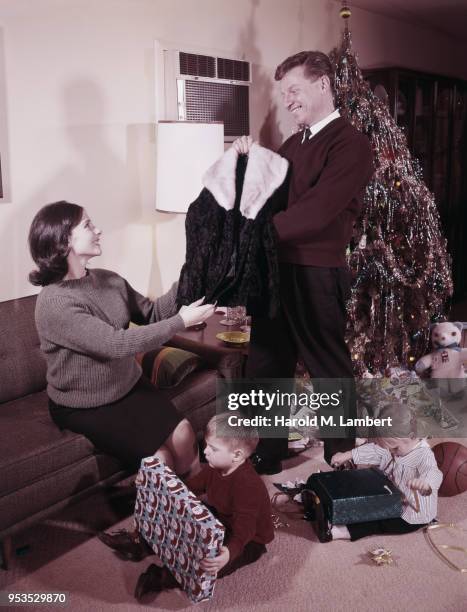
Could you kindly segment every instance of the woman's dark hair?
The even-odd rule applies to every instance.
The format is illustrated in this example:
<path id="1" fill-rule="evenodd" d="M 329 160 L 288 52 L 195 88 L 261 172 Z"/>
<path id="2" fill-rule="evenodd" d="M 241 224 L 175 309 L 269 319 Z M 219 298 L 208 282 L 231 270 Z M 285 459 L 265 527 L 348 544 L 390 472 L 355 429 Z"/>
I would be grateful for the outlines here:
<path id="1" fill-rule="evenodd" d="M 29 274 L 29 281 L 34 285 L 45 286 L 63 279 L 68 270 L 67 257 L 69 250 L 69 241 L 72 229 L 80 223 L 83 213 L 83 208 L 79 205 L 63 201 L 59 201 L 42 207 L 35 216 L 31 225 L 28 239 L 31 256 L 38 268 Z"/>

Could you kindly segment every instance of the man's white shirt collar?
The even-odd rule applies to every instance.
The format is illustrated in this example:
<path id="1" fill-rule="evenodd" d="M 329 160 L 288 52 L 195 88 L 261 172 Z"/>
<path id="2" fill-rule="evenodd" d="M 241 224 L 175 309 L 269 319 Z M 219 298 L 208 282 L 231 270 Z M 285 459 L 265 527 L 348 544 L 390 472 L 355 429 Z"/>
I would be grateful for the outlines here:
<path id="1" fill-rule="evenodd" d="M 339 110 L 337 109 L 331 113 L 327 116 L 318 122 L 304 129 L 303 133 L 302 144 L 306 138 L 307 130 L 309 130 L 308 140 L 314 136 L 321 130 L 329 123 L 340 116 Z"/>

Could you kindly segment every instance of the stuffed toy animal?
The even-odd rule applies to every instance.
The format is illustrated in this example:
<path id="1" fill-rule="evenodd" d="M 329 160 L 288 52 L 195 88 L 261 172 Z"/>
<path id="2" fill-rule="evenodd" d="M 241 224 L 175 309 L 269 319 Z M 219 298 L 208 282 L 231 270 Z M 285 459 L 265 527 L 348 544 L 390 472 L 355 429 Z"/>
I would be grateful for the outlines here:
<path id="1" fill-rule="evenodd" d="M 467 381 L 464 365 L 467 365 L 467 349 L 460 348 L 461 336 L 463 325 L 459 322 L 440 322 L 431 327 L 431 338 L 433 351 L 416 362 L 415 369 L 418 375 L 431 368 L 431 378 L 436 380 L 442 397 L 451 398 L 461 396 L 465 390 Z"/>

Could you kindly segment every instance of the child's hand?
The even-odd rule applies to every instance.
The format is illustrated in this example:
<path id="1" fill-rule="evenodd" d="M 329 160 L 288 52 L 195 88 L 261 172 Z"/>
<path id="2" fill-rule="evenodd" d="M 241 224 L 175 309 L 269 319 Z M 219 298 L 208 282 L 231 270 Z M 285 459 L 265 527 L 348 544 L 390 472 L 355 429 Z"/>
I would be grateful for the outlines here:
<path id="1" fill-rule="evenodd" d="M 216 557 L 212 558 L 205 558 L 201 561 L 200 566 L 204 571 L 208 571 L 214 573 L 219 572 L 228 562 L 230 558 L 230 554 L 228 548 L 222 545 L 220 553 Z"/>
<path id="2" fill-rule="evenodd" d="M 421 495 L 430 495 L 432 491 L 430 486 L 429 485 L 424 479 L 420 478 L 416 478 L 409 481 L 408 482 L 408 486 L 412 489 L 419 491 Z"/>
<path id="3" fill-rule="evenodd" d="M 353 458 L 352 457 L 351 451 L 347 451 L 349 452 L 339 452 L 334 454 L 331 459 L 331 466 L 336 467 L 338 467 L 342 465 L 347 461 L 348 461 Z"/>
<path id="4" fill-rule="evenodd" d="M 139 470 L 136 477 L 135 482 L 136 485 L 139 485 L 143 483 L 144 481 L 144 473 L 140 470 Z"/>

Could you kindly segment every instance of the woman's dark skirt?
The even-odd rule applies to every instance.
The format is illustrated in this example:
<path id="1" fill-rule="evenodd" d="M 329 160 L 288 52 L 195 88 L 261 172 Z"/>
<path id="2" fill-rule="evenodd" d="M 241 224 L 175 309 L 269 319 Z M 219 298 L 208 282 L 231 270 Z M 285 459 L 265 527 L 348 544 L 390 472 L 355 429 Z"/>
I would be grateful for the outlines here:
<path id="1" fill-rule="evenodd" d="M 165 391 L 157 389 L 143 375 L 128 394 L 113 403 L 91 408 L 72 408 L 55 404 L 49 397 L 49 412 L 54 423 L 61 429 L 66 429 L 83 435 L 89 439 L 98 450 L 117 458 L 130 468 L 138 469 L 142 458 L 153 455 L 161 446 L 183 419 L 167 396 Z"/>

